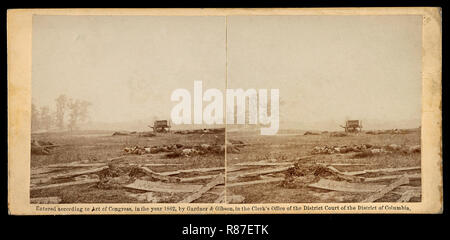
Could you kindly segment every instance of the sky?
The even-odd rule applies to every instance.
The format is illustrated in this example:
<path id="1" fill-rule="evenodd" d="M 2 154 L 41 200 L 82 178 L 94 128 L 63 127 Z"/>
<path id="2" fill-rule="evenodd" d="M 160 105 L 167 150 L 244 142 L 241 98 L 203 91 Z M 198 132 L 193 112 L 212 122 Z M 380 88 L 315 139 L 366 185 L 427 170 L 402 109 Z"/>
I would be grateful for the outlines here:
<path id="1" fill-rule="evenodd" d="M 186 88 L 193 93 L 193 83 L 197 80 L 203 81 L 204 91 L 208 88 L 278 89 L 280 93 L 280 128 L 320 129 L 333 130 L 348 119 L 361 119 L 367 128 L 387 128 L 416 127 L 420 125 L 421 113 L 421 100 L 422 18 L 418 16 L 211 16 L 204 17 L 132 16 L 33 16 L 32 101 L 39 106 L 48 105 L 53 107 L 55 98 L 62 94 L 92 102 L 91 121 L 108 123 L 134 121 L 145 119 L 169 118 L 171 110 L 176 103 L 170 101 L 170 94 L 177 88 Z"/>

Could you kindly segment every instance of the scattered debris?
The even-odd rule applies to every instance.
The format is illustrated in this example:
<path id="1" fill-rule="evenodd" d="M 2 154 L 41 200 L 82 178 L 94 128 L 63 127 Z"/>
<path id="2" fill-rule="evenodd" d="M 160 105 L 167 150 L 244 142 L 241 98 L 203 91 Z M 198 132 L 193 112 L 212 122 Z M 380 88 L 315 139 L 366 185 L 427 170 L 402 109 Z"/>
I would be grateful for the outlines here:
<path id="1" fill-rule="evenodd" d="M 223 133 L 225 132 L 225 128 L 211 128 L 209 129 L 204 129 L 186 130 L 182 130 L 176 131 L 173 133 L 178 134 L 218 134 Z"/>
<path id="2" fill-rule="evenodd" d="M 135 146 L 133 147 L 126 147 L 122 150 L 126 153 L 131 154 L 143 155 L 141 154 L 151 153 L 151 148 L 147 147 L 143 147 Z"/>
<path id="3" fill-rule="evenodd" d="M 141 146 L 126 147 L 122 150 L 127 154 L 135 154 L 139 155 L 148 154 L 155 154 L 163 152 L 167 152 L 168 154 L 164 155 L 168 158 L 189 157 L 197 155 L 214 154 L 224 154 L 225 150 L 225 145 L 215 144 L 202 144 L 188 145 L 176 144 L 157 146 L 150 146 L 139 147 Z M 241 147 L 246 145 L 241 141 L 234 141 L 234 143 L 230 142 L 226 143 L 227 152 L 232 153 L 239 153 Z"/>
<path id="4" fill-rule="evenodd" d="M 326 145 L 322 146 L 315 146 L 312 151 L 311 154 L 329 154 L 342 153 L 357 152 L 361 152 L 367 149 L 369 149 L 373 147 L 372 145 L 368 144 L 363 144 L 359 145 L 353 145 L 349 146 L 345 145 L 337 146 L 330 146 Z"/>
<path id="5" fill-rule="evenodd" d="M 403 185 L 409 184 L 409 179 L 407 176 L 403 176 L 405 177 L 402 177 L 396 181 L 387 186 L 380 189 L 375 193 L 362 201 L 363 202 L 373 202 L 381 198 L 387 193 L 400 186 Z"/>
<path id="6" fill-rule="evenodd" d="M 417 197 L 421 197 L 421 193 L 420 191 L 408 190 L 409 191 L 405 191 L 397 201 L 398 202 L 408 202 L 412 199 L 410 198 Z"/>
<path id="7" fill-rule="evenodd" d="M 221 174 L 215 178 L 215 179 L 208 183 L 200 189 L 193 194 L 189 196 L 178 203 L 190 203 L 201 197 L 202 195 L 217 185 L 224 184 L 224 175 L 222 174 Z"/>
<path id="8" fill-rule="evenodd" d="M 342 180 L 354 182 L 359 182 L 363 181 L 358 177 L 346 176 L 332 166 L 326 166 L 321 164 L 315 165 L 305 164 L 301 164 L 297 163 L 292 167 L 288 169 L 285 174 L 285 179 L 282 184 L 283 187 L 290 188 L 294 188 L 298 186 L 304 186 L 308 184 L 316 181 L 323 178 L 341 181 Z"/>
<path id="9" fill-rule="evenodd" d="M 226 191 L 224 191 L 226 190 L 222 191 L 218 197 L 214 202 L 215 203 L 224 203 L 225 201 L 225 197 Z"/>
<path id="10" fill-rule="evenodd" d="M 401 146 L 396 144 L 392 144 L 384 146 L 375 146 L 371 144 L 362 144 L 358 145 L 352 145 L 330 146 L 326 145 L 322 146 L 316 146 L 312 149 L 311 154 L 334 154 L 339 153 L 343 154 L 353 152 L 357 153 L 352 156 L 355 158 L 362 158 L 372 156 L 378 154 L 392 153 L 397 152 L 407 154 L 418 152 L 420 153 L 420 145 L 412 146 L 411 147 L 405 146 Z"/>
<path id="11" fill-rule="evenodd" d="M 306 135 L 320 135 L 320 133 L 313 132 L 309 131 L 307 131 L 303 134 Z"/>
<path id="12" fill-rule="evenodd" d="M 157 135 L 151 132 L 141 132 L 131 131 L 133 132 L 127 131 L 117 131 L 112 134 L 112 136 L 129 136 L 146 137 L 153 137 Z"/>
<path id="13" fill-rule="evenodd" d="M 414 131 L 413 129 L 393 129 L 389 130 L 373 130 L 367 131 L 364 133 L 372 135 L 387 134 L 406 134 L 410 133 Z"/>

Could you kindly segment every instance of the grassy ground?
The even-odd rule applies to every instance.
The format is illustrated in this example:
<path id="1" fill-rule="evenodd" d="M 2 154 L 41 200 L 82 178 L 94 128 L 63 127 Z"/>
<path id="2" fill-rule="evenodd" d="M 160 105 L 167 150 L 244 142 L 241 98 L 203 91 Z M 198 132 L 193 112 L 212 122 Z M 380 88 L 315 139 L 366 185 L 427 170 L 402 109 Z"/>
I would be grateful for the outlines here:
<path id="1" fill-rule="evenodd" d="M 120 160 L 113 162 L 120 162 L 120 164 L 133 163 L 163 163 L 178 164 L 180 165 L 159 166 L 149 167 L 152 171 L 159 172 L 172 171 L 180 169 L 206 168 L 213 167 L 224 167 L 224 155 L 210 153 L 203 155 L 197 155 L 189 157 L 165 158 L 164 153 L 140 155 L 126 155 L 123 150 L 126 147 L 138 146 L 143 147 L 158 146 L 179 143 L 184 145 L 224 143 L 224 134 L 191 134 L 187 135 L 173 134 L 159 134 L 154 137 L 122 136 L 112 136 L 112 132 L 82 132 L 80 133 L 51 133 L 33 134 L 31 139 L 48 141 L 61 146 L 54 149 L 50 155 L 31 155 L 31 168 L 43 167 L 52 164 L 68 163 L 81 161 L 91 163 L 104 162 L 109 159 L 125 155 L 126 157 Z M 135 198 L 129 197 L 129 193 L 143 193 L 138 191 L 122 188 L 104 189 L 98 188 L 95 184 L 91 184 L 30 191 L 31 198 L 57 196 L 61 197 L 63 203 L 125 203 L 140 202 Z M 165 194 L 155 193 L 155 196 L 167 202 L 177 202 L 190 194 Z M 209 196 L 207 194 L 197 201 L 213 202 L 217 196 Z M 194 184 L 204 184 L 204 181 L 200 181 Z"/>
<path id="2" fill-rule="evenodd" d="M 392 144 L 411 146 L 416 145 L 420 145 L 420 131 L 415 131 L 407 134 L 390 134 L 370 135 L 362 133 L 353 134 L 343 137 L 333 137 L 329 134 L 313 135 L 304 135 L 297 133 L 285 133 L 274 136 L 262 136 L 255 132 L 236 132 L 228 133 L 227 138 L 234 139 L 243 141 L 249 145 L 241 149 L 240 153 L 227 153 L 227 166 L 243 162 L 259 161 L 264 160 L 289 161 L 294 161 L 298 157 L 310 155 L 312 150 L 315 146 L 337 146 L 359 144 L 370 144 L 380 146 Z M 325 190 L 313 189 L 303 185 L 292 188 L 283 187 L 280 183 L 270 183 L 240 187 L 227 188 L 227 195 L 241 195 L 245 197 L 244 203 L 273 203 L 296 202 L 308 203 L 309 202 L 356 202 L 362 200 L 370 194 L 337 193 Z M 299 160 L 303 163 L 356 163 L 369 164 L 365 166 L 337 166 L 336 168 L 342 171 L 355 171 L 369 169 L 405 167 L 420 166 L 421 162 L 420 153 L 402 154 L 404 153 L 392 153 L 369 156 L 364 158 L 353 158 L 351 153 L 345 154 L 315 155 L 310 159 L 304 160 Z M 384 198 L 378 201 L 387 202 L 394 201 L 399 197 L 388 193 Z M 414 186 L 420 186 L 420 180 L 410 183 Z M 377 182 L 377 184 L 389 184 L 389 180 L 385 182 Z M 414 201 L 420 201 L 420 199 L 411 199 Z M 414 173 L 420 173 L 419 170 Z"/>
<path id="3" fill-rule="evenodd" d="M 224 135 L 207 134 L 201 135 L 194 134 L 190 135 L 170 134 L 159 134 L 154 137 L 122 136 L 112 136 L 112 132 L 105 132 L 101 134 L 81 134 L 59 133 L 36 134 L 31 137 L 34 139 L 48 141 L 61 146 L 52 151 L 52 155 L 31 155 L 31 167 L 43 166 L 51 164 L 66 163 L 86 160 L 91 162 L 102 161 L 123 155 L 125 147 L 142 146 L 158 146 L 178 143 L 186 145 L 202 144 L 204 143 L 211 144 L 217 142 L 224 142 Z M 224 166 L 224 156 L 213 155 L 213 157 L 205 155 L 192 157 L 189 162 L 184 158 L 165 159 L 154 157 L 152 162 L 157 163 L 182 163 L 194 167 L 211 167 Z M 130 155 L 129 159 L 137 158 L 137 156 Z M 152 159 L 152 154 L 147 157 Z"/>
<path id="4" fill-rule="evenodd" d="M 159 134 L 154 137 L 122 136 L 112 136 L 112 132 L 98 132 L 58 133 L 32 134 L 32 139 L 48 141 L 61 146 L 54 149 L 51 155 L 31 155 L 31 167 L 35 168 L 54 164 L 84 161 L 92 163 L 105 161 L 112 158 L 124 155 L 123 148 L 135 146 L 158 146 L 178 143 L 186 145 L 224 143 L 224 135 L 210 134 L 189 134 L 185 135 L 175 134 Z M 240 149 L 240 153 L 227 153 L 227 166 L 242 162 L 267 160 L 286 161 L 295 161 L 296 158 L 309 155 L 315 146 L 337 146 L 359 144 L 385 145 L 392 144 L 411 146 L 420 144 L 420 132 L 416 131 L 406 134 L 390 134 L 370 135 L 362 133 L 349 135 L 344 137 L 333 137 L 329 134 L 313 135 L 304 135 L 298 132 L 283 131 L 282 134 L 274 136 L 262 136 L 257 132 L 229 132 L 227 138 L 233 140 L 239 140 L 249 145 Z M 287 188 L 278 183 L 227 188 L 227 195 L 241 195 L 245 197 L 244 203 L 323 202 L 357 202 L 365 198 L 369 194 L 339 193 L 325 190 L 315 189 L 302 185 Z M 43 197 L 58 196 L 62 198 L 62 203 L 121 203 L 144 202 L 130 196 L 129 193 L 138 194 L 142 192 L 122 188 L 100 189 L 94 184 L 77 186 L 31 191 L 31 197 Z M 421 164 L 420 153 L 405 154 L 395 153 L 375 155 L 364 158 L 352 158 L 352 153 L 346 154 L 316 155 L 310 159 L 300 160 L 305 163 L 359 163 L 370 164 L 366 166 L 335 166 L 342 171 L 354 171 L 368 169 L 417 166 Z M 150 167 L 153 171 L 160 172 L 182 169 L 217 167 L 223 167 L 225 163 L 224 155 L 218 154 L 210 154 L 188 157 L 164 158 L 162 154 L 149 154 L 147 155 L 128 155 L 119 162 L 124 163 L 174 163 L 182 165 Z M 177 202 L 189 194 L 165 194 L 155 193 L 156 198 L 168 200 L 165 202 Z M 195 202 L 213 202 L 217 195 L 207 193 Z M 388 194 L 378 201 L 390 202 L 397 199 L 398 195 Z M 412 182 L 412 186 L 420 186 L 420 180 Z M 209 180 L 205 180 L 194 184 L 204 184 Z M 192 177 L 192 174 L 185 174 L 181 177 Z M 389 184 L 389 182 L 380 182 L 376 184 Z M 416 198 L 412 201 L 421 201 Z"/>

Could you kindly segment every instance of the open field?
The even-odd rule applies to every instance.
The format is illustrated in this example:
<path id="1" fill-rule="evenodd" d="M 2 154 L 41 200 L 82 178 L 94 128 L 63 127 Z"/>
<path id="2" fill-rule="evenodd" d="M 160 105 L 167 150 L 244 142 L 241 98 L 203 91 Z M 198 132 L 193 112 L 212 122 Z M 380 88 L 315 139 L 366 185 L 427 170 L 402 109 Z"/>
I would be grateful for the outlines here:
<path id="1" fill-rule="evenodd" d="M 122 203 L 145 202 L 179 202 L 193 194 L 198 188 L 188 191 L 182 189 L 191 186 L 202 187 L 213 178 L 200 178 L 205 175 L 213 177 L 224 173 L 224 152 L 219 151 L 224 142 L 224 133 L 214 134 L 184 134 L 162 133 L 152 137 L 141 137 L 137 135 L 112 136 L 112 132 L 91 131 L 74 133 L 45 133 L 32 135 L 33 140 L 44 142 L 50 142 L 56 146 L 51 148 L 49 154 L 31 154 L 31 199 L 41 199 L 57 198 L 60 203 Z M 191 202 L 214 202 L 224 190 L 223 184 L 218 184 Z M 161 184 L 157 186 L 158 189 L 152 192 L 145 189 L 150 187 L 144 184 L 150 183 Z M 200 145 L 204 147 L 204 151 L 198 149 Z M 138 185 L 129 185 L 137 183 L 145 185 Z"/>
<path id="2" fill-rule="evenodd" d="M 150 137 L 143 137 L 137 134 L 114 135 L 110 132 L 41 133 L 32 135 L 32 139 L 43 144 L 50 142 L 49 149 L 45 154 L 31 153 L 31 199 L 38 202 L 55 201 L 62 203 L 80 203 L 187 202 L 200 203 L 212 202 L 245 203 L 278 203 L 291 202 L 306 203 L 329 202 L 361 202 L 371 198 L 374 193 L 384 192 L 373 200 L 384 202 L 407 201 L 421 201 L 420 159 L 420 131 L 416 129 L 395 133 L 385 132 L 380 134 L 354 133 L 345 134 L 325 133 L 307 133 L 296 131 L 284 131 L 274 136 L 262 136 L 257 132 L 243 131 L 227 133 L 227 144 L 223 133 L 180 132 L 176 133 L 160 133 Z M 386 193 L 383 188 L 393 188 Z M 223 177 L 226 173 L 226 185 Z M 225 151 L 227 160 L 225 168 Z"/>
<path id="3" fill-rule="evenodd" d="M 257 132 L 233 132 L 227 133 L 227 139 L 237 139 L 242 141 L 247 145 L 238 152 L 227 154 L 227 197 L 232 199 L 236 196 L 241 196 L 239 203 L 285 203 L 290 202 L 307 203 L 330 202 L 359 202 L 369 197 L 374 191 L 357 192 L 337 191 L 311 186 L 323 179 L 337 181 L 332 183 L 344 187 L 350 184 L 350 188 L 358 186 L 366 187 L 369 185 L 386 186 L 396 181 L 400 175 L 406 174 L 414 175 L 406 185 L 385 194 L 375 201 L 382 202 L 396 202 L 406 190 L 415 190 L 409 201 L 421 201 L 417 193 L 420 189 L 421 184 L 420 177 L 421 156 L 420 151 L 420 131 L 416 129 L 400 134 L 383 134 L 373 135 L 362 132 L 349 134 L 341 137 L 335 137 L 330 133 L 325 133 L 314 135 L 304 135 L 300 132 L 286 132 L 273 136 L 262 136 Z M 358 172 L 359 170 L 388 169 L 385 171 L 376 171 Z M 362 145 L 367 145 L 368 149 L 358 149 Z M 415 146 L 414 150 L 410 150 L 411 146 Z M 357 152 L 352 150 L 358 146 Z M 413 167 L 406 170 L 400 168 Z"/>

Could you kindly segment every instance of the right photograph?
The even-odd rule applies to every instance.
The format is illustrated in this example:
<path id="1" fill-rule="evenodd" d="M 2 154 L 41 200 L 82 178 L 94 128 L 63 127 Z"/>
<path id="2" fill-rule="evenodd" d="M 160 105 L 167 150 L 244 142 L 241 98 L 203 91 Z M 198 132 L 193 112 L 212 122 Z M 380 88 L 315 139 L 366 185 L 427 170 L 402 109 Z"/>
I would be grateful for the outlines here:
<path id="1" fill-rule="evenodd" d="M 226 202 L 233 204 L 258 203 L 342 203 L 365 202 L 422 202 L 421 176 L 422 55 L 422 16 L 294 16 L 228 16 L 226 20 L 227 93 L 226 132 Z"/>

